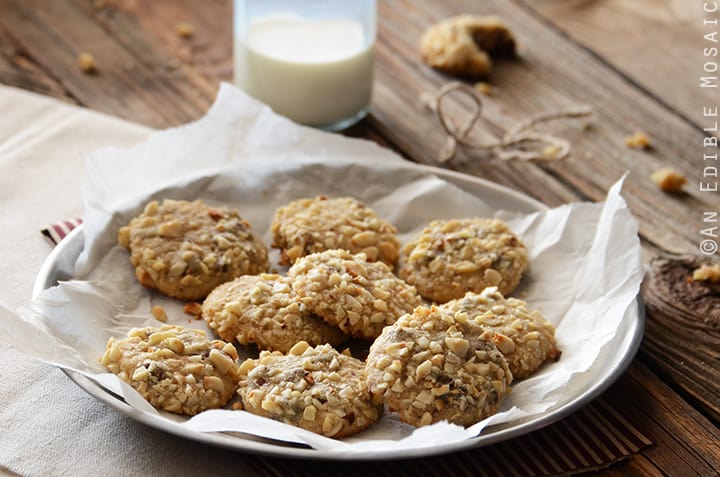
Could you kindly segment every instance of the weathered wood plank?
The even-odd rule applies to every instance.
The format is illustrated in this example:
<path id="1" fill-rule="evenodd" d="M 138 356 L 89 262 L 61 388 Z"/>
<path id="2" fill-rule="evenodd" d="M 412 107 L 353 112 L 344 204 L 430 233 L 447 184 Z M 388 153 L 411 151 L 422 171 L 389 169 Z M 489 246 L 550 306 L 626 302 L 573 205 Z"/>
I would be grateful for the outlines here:
<path id="1" fill-rule="evenodd" d="M 51 71 L 66 90 L 82 104 L 151 126 L 164 127 L 180 124 L 195 119 L 205 111 L 216 87 L 215 82 L 207 79 L 188 66 L 177 61 L 170 62 L 171 54 L 159 55 L 157 47 L 146 48 L 156 42 L 151 33 L 145 32 L 129 21 L 126 15 L 103 15 L 103 11 L 93 12 L 89 2 L 82 4 L 69 0 L 58 0 L 54 2 L 2 0 L 0 4 L 0 27 L 24 47 L 28 55 L 45 70 Z M 88 51 L 95 58 L 97 74 L 83 73 L 77 66 L 77 54 Z"/>
<path id="2" fill-rule="evenodd" d="M 641 352 L 655 358 L 657 368 L 683 386 L 704 411 L 716 421 L 720 423 L 720 393 L 718 387 L 720 376 L 716 364 L 720 359 L 720 284 L 708 282 L 694 282 L 687 279 L 700 264 L 698 260 L 663 259 L 652 260 L 649 275 L 643 285 L 643 293 L 648 311 L 652 313 L 653 318 L 647 322 L 647 337 Z M 678 346 L 677 335 L 688 341 L 688 346 Z"/>
<path id="3" fill-rule="evenodd" d="M 609 0 L 597 1 L 575 0 L 520 0 L 525 4 L 574 39 L 597 54 L 655 97 L 696 124 L 702 126 L 708 122 L 703 116 L 703 108 L 717 105 L 720 98 L 719 88 L 702 88 L 700 77 L 713 75 L 704 72 L 704 62 L 709 61 L 717 63 L 720 58 L 716 52 L 714 56 L 704 56 L 704 48 L 718 47 L 717 43 L 704 39 L 704 35 L 719 31 L 717 25 L 703 23 L 705 18 L 711 21 L 720 17 L 720 13 L 708 13 L 703 11 L 704 2 L 681 0 Z M 713 2 L 708 2 L 708 9 L 714 9 Z M 648 54 L 650 49 L 656 54 Z"/>
<path id="4" fill-rule="evenodd" d="M 67 90 L 31 59 L 18 43 L 0 27 L 0 81 L 4 84 L 17 87 L 53 97 L 77 104 L 78 102 Z"/>
<path id="5" fill-rule="evenodd" d="M 498 63 L 493 80 L 501 96 L 486 99 L 487 109 L 499 114 L 494 126 L 502 131 L 513 121 L 534 113 L 585 103 L 589 104 L 596 110 L 596 119 L 588 131 L 569 131 L 575 143 L 572 157 L 565 161 L 543 164 L 511 164 L 474 160 L 462 160 L 451 163 L 450 167 L 485 177 L 525 191 L 552 205 L 572 199 L 601 200 L 608 187 L 626 171 L 630 171 L 625 190 L 630 206 L 640 220 L 641 233 L 647 241 L 667 251 L 696 253 L 703 210 L 715 210 L 718 204 L 716 195 L 698 192 L 696 185 L 702 178 L 702 134 L 678 116 L 670 113 L 584 50 L 563 40 L 561 36 L 544 25 L 522 8 L 502 1 L 486 2 L 480 5 L 470 1 L 445 2 L 421 13 L 412 9 L 412 1 L 381 2 L 378 54 L 378 83 L 371 122 L 412 158 L 432 163 L 445 140 L 434 118 L 418 105 L 418 96 L 424 91 L 432 91 L 449 80 L 447 76 L 432 71 L 420 63 L 417 44 L 421 31 L 434 20 L 464 11 L 501 14 L 515 30 L 525 46 L 520 61 Z M 688 194 L 675 197 L 661 193 L 647 178 L 652 171 L 664 165 L 672 165 L 689 178 Z M 646 129 L 653 139 L 654 148 L 651 152 L 631 150 L 624 145 L 625 136 L 637 129 Z M 587 78 L 604 78 L 591 85 Z"/>
<path id="6" fill-rule="evenodd" d="M 720 429 L 675 393 L 645 366 L 635 361 L 626 374 L 613 388 L 606 397 L 613 406 L 624 407 L 632 407 L 633 423 L 639 426 L 652 436 L 657 445 L 643 450 L 642 454 L 666 475 L 715 475 L 720 467 Z"/>

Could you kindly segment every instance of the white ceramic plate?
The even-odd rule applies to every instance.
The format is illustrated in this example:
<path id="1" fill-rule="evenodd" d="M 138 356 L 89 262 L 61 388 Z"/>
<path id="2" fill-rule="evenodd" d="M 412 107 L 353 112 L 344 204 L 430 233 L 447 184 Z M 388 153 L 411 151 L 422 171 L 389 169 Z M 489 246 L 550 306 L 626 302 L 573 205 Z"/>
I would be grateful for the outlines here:
<path id="1" fill-rule="evenodd" d="M 268 455 L 317 459 L 352 460 L 364 459 L 373 460 L 429 456 L 497 443 L 539 429 L 576 411 L 587 404 L 601 393 L 621 375 L 633 358 L 641 342 L 644 326 L 644 310 L 639 296 L 626 312 L 616 335 L 602 350 L 595 364 L 578 379 L 574 379 L 566 398 L 554 406 L 546 413 L 523 420 L 489 427 L 480 436 L 463 441 L 427 448 L 398 451 L 393 449 L 377 450 L 367 454 L 346 454 L 341 451 L 323 451 L 250 436 L 220 433 L 206 433 L 191 431 L 158 416 L 143 413 L 131 407 L 122 399 L 81 374 L 65 371 L 69 378 L 95 398 L 138 421 L 164 431 L 211 445 Z M 438 176 L 481 198 L 492 207 L 514 212 L 527 213 L 547 209 L 544 205 L 529 197 L 489 182 L 471 176 L 432 167 L 420 166 L 428 172 Z M 65 238 L 50 254 L 39 273 L 32 296 L 36 296 L 43 290 L 71 277 L 63 275 L 60 270 L 72 269 L 68 265 L 73 264 L 83 248 L 84 238 L 80 226 Z"/>

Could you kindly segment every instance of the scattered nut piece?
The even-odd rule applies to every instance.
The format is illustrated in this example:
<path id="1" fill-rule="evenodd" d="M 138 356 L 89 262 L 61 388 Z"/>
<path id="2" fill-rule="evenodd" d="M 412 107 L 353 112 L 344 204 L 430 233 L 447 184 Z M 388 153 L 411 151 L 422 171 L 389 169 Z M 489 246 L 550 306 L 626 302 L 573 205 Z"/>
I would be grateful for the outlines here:
<path id="1" fill-rule="evenodd" d="M 687 183 L 687 179 L 681 174 L 669 168 L 663 168 L 653 173 L 650 177 L 662 191 L 667 192 L 676 193 L 682 190 L 683 185 Z"/>
<path id="2" fill-rule="evenodd" d="M 200 303 L 194 302 L 189 302 L 184 305 L 183 309 L 183 313 L 194 316 L 197 320 L 202 314 L 202 307 Z"/>
<path id="3" fill-rule="evenodd" d="M 97 71 L 95 61 L 93 56 L 90 53 L 84 52 L 78 55 L 77 60 L 78 67 L 85 73 L 91 74 Z"/>
<path id="4" fill-rule="evenodd" d="M 493 88 L 491 84 L 486 82 L 477 82 L 474 86 L 475 89 L 482 94 L 488 96 L 492 94 L 493 90 Z"/>
<path id="5" fill-rule="evenodd" d="M 181 22 L 176 25 L 176 32 L 180 37 L 184 38 L 188 38 L 192 37 L 194 32 L 193 28 L 191 24 L 187 22 Z"/>
<path id="6" fill-rule="evenodd" d="M 633 134 L 633 135 L 626 137 L 625 142 L 626 146 L 637 149 L 646 149 L 650 147 L 650 140 L 647 134 L 643 132 L 639 131 Z"/>
<path id="7" fill-rule="evenodd" d="M 688 281 L 708 281 L 714 283 L 720 282 L 720 263 L 717 263 L 713 265 L 703 265 L 693 271 L 692 278 Z"/>
<path id="8" fill-rule="evenodd" d="M 152 315 L 154 316 L 156 320 L 157 320 L 164 323 L 167 322 L 168 317 L 163 307 L 158 305 L 159 306 L 153 306 L 151 310 Z"/>

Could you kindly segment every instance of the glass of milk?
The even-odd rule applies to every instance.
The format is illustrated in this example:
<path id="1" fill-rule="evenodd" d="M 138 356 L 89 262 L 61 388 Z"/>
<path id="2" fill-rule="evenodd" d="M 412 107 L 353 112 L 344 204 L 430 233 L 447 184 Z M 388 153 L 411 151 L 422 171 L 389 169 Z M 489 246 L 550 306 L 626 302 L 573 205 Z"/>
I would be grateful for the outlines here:
<path id="1" fill-rule="evenodd" d="M 234 0 L 234 82 L 249 94 L 268 105 L 276 112 L 302 124 L 337 131 L 348 127 L 364 117 L 370 102 L 373 79 L 373 52 L 376 35 L 376 0 Z"/>

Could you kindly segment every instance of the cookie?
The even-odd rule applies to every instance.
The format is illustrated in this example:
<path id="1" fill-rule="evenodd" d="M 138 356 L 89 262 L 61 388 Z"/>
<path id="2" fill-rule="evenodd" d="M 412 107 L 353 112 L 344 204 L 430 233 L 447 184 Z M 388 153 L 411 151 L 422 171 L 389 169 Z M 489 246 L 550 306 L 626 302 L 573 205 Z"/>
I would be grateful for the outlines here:
<path id="1" fill-rule="evenodd" d="M 209 207 L 199 200 L 193 202 L 166 200 L 161 204 L 155 201 L 148 203 L 142 213 L 119 231 L 118 240 L 121 245 L 130 251 L 132 264 L 137 278 L 142 285 L 155 289 L 168 296 L 186 300 L 200 300 L 218 285 L 242 275 L 266 272 L 269 264 L 266 246 L 254 237 L 249 224 L 236 211 L 223 207 Z"/>
<path id="2" fill-rule="evenodd" d="M 416 287 L 422 296 L 439 303 L 463 297 L 467 291 L 480 293 L 486 287 L 495 286 L 505 295 L 509 294 L 517 287 L 527 264 L 527 252 L 525 246 L 503 221 L 496 219 L 467 218 L 469 219 L 439 220 L 431 222 L 418 236 L 406 244 L 401 250 L 399 276 Z"/>
<path id="3" fill-rule="evenodd" d="M 102 364 L 137 391 L 156 408 L 179 414 L 193 415 L 207 409 L 222 407 L 233 397 L 237 387 L 238 375 L 238 355 L 233 345 L 219 340 L 210 341 L 202 330 L 166 325 L 159 328 L 136 328 L 129 331 L 126 338 L 118 340 L 110 337 L 104 354 L 100 360 Z"/>
<path id="4" fill-rule="evenodd" d="M 365 366 L 362 361 L 340 353 L 327 344 L 311 347 L 305 342 L 298 342 L 287 355 L 277 352 L 262 351 L 258 359 L 247 359 L 240 367 L 240 382 L 238 392 L 242 399 L 245 410 L 333 438 L 341 438 L 361 431 L 379 419 L 382 412 L 382 405 L 373 402 L 365 380 Z"/>
<path id="5" fill-rule="evenodd" d="M 512 375 L 505 358 L 490 339 L 491 334 L 447 311 L 434 306 L 430 308 L 419 307 L 411 314 L 404 315 L 392 325 L 385 328 L 380 336 L 371 346 L 366 365 L 367 381 L 374 398 L 385 403 L 391 411 L 397 412 L 403 422 L 416 426 L 422 426 L 445 420 L 460 425 L 469 426 L 496 412 L 499 408 L 502 400 L 511 390 Z"/>
<path id="6" fill-rule="evenodd" d="M 524 301 L 513 298 L 506 298 L 494 287 L 489 287 L 479 294 L 467 293 L 463 298 L 451 301 L 439 307 L 453 314 L 464 313 L 468 319 L 493 333 L 493 341 L 508 361 L 509 367 L 515 379 L 525 378 L 531 375 L 547 360 L 559 358 L 560 354 L 556 346 L 554 326 L 537 311 L 529 309 Z"/>
<path id="7" fill-rule="evenodd" d="M 300 302 L 292 288 L 290 279 L 278 275 L 263 274 L 259 275 L 246 275 L 216 287 L 203 302 L 202 316 L 219 337 L 226 341 L 236 341 L 243 346 L 255 342 L 259 349 L 286 352 L 299 341 L 306 341 L 312 346 L 325 343 L 336 345 L 346 340 L 347 336 L 336 327 L 331 326 L 309 311 L 306 305 Z"/>
<path id="8" fill-rule="evenodd" d="M 423 302 L 415 288 L 395 276 L 387 265 L 381 262 L 368 262 L 364 254 L 353 254 L 344 250 L 330 250 L 302 257 L 289 270 L 288 275 L 292 280 L 293 287 L 303 303 L 312 311 L 329 323 L 338 327 L 347 334 L 363 339 L 373 339 L 378 336 L 384 327 L 392 323 L 403 314 L 411 311 Z"/>
<path id="9" fill-rule="evenodd" d="M 420 47 L 422 58 L 429 66 L 448 73 L 463 76 L 480 78 L 489 76 L 491 71 L 492 63 L 491 57 L 514 56 L 516 49 L 516 43 L 513 35 L 506 25 L 498 18 L 493 16 L 460 15 L 442 21 L 433 25 L 425 31 L 421 38 Z"/>
<path id="10" fill-rule="evenodd" d="M 344 249 L 354 253 L 364 252 L 370 262 L 378 260 L 393 266 L 397 260 L 400 244 L 396 237 L 397 229 L 354 198 L 346 197 L 331 199 L 325 196 L 319 196 L 315 198 L 297 200 L 277 210 L 271 225 L 273 240 L 272 246 L 281 249 L 281 264 L 293 264 L 298 258 L 314 253 L 331 249 Z"/>

